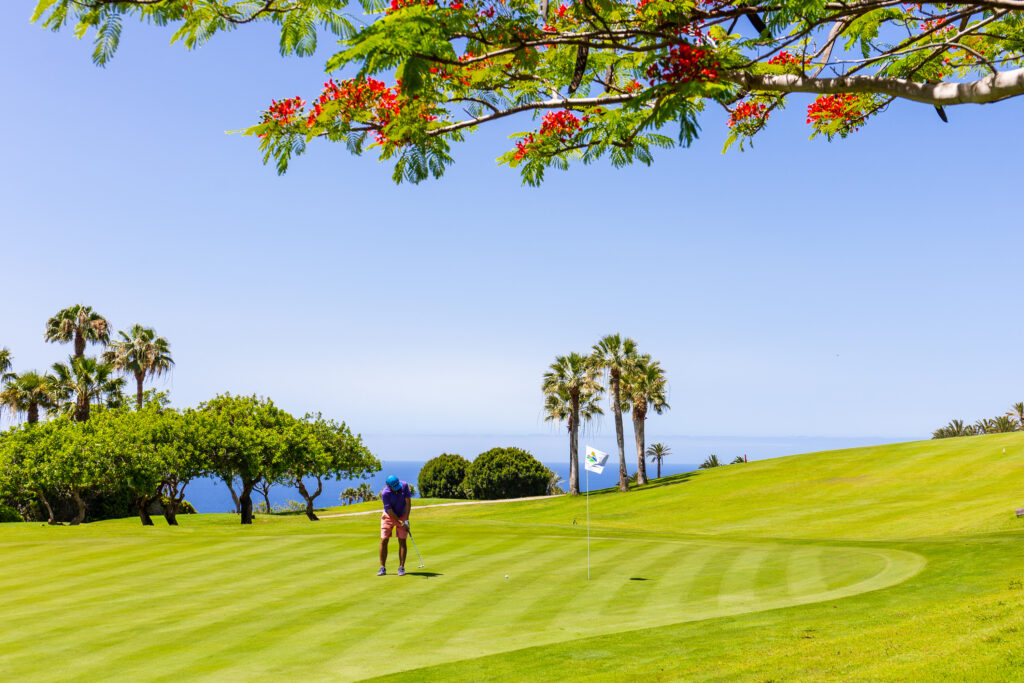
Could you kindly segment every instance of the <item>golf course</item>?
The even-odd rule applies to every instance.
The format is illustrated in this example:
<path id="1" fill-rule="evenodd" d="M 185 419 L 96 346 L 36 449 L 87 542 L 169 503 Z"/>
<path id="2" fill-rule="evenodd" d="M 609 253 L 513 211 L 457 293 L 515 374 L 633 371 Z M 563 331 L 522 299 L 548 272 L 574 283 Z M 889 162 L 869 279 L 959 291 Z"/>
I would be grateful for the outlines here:
<path id="1" fill-rule="evenodd" d="M 136 517 L 74 527 L 27 523 L 1 524 L 0 678 L 4 680 L 358 680 L 402 674 L 403 680 L 977 680 L 1024 680 L 1024 523 L 1013 512 L 1024 505 L 1024 433 L 1009 433 L 807 454 L 721 467 L 660 479 L 624 494 L 611 489 L 590 494 L 590 581 L 588 577 L 585 496 L 493 504 L 412 508 L 412 529 L 424 566 L 410 545 L 406 577 L 394 576 L 398 551 L 393 543 L 386 577 L 376 577 L 377 514 L 335 516 L 311 523 L 302 515 L 259 515 L 251 527 L 240 527 L 234 514 L 181 516 L 181 527 L 142 527 Z M 377 509 L 369 503 L 344 508 L 344 512 Z"/>

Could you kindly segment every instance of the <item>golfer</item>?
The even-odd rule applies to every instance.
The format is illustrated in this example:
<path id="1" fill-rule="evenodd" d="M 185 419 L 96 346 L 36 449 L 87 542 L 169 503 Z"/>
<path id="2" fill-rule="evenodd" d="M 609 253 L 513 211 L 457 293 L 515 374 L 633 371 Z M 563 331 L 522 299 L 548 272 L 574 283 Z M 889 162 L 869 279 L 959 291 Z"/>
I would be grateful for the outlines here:
<path id="1" fill-rule="evenodd" d="M 408 520 L 412 503 L 412 494 L 408 483 L 401 481 L 395 475 L 389 475 L 386 480 L 386 485 L 379 495 L 385 508 L 381 518 L 380 567 L 377 576 L 386 576 L 386 564 L 389 542 L 393 529 L 397 535 L 399 547 L 399 559 L 398 576 L 405 575 L 404 565 L 406 558 L 407 550 Z"/>

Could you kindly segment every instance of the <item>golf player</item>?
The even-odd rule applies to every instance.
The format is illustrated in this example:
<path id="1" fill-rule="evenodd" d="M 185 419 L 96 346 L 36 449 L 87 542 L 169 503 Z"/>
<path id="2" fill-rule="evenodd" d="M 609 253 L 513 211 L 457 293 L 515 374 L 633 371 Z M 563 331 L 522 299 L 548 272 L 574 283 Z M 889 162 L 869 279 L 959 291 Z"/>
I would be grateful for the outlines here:
<path id="1" fill-rule="evenodd" d="M 399 547 L 399 566 L 397 574 L 401 576 L 405 575 L 404 566 L 407 552 L 408 520 L 412 503 L 412 494 L 408 483 L 401 481 L 395 475 L 389 475 L 386 480 L 386 485 L 382 490 L 380 496 L 384 509 L 380 523 L 381 537 L 379 558 L 381 563 L 377 576 L 386 576 L 386 564 L 389 542 L 393 529 L 397 535 Z"/>

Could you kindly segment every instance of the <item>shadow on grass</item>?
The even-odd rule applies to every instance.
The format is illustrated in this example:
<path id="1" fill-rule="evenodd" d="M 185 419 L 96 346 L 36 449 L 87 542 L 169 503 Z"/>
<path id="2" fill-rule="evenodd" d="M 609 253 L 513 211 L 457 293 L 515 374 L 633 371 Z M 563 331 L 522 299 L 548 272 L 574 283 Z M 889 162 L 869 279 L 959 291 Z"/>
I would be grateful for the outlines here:
<path id="1" fill-rule="evenodd" d="M 635 482 L 630 482 L 629 487 L 629 491 L 645 491 L 665 486 L 686 483 L 693 478 L 705 473 L 705 470 L 695 470 L 695 471 L 656 478 L 650 478 L 647 484 L 638 487 Z M 616 484 L 616 486 L 590 491 L 590 496 L 596 496 L 620 493 Z M 580 493 L 585 496 L 585 491 Z"/>
<path id="2" fill-rule="evenodd" d="M 642 577 L 632 577 L 628 580 L 633 581 L 649 581 L 649 579 Z"/>
<path id="3" fill-rule="evenodd" d="M 419 576 L 425 578 L 431 578 L 441 576 L 444 574 L 435 572 L 423 571 L 407 571 L 405 576 Z"/>

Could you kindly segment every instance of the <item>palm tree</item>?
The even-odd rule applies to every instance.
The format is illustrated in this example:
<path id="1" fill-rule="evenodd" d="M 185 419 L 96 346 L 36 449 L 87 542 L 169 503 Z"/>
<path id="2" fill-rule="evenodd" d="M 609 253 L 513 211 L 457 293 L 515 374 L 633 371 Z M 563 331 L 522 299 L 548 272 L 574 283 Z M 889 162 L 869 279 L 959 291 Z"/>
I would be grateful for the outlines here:
<path id="1" fill-rule="evenodd" d="M 74 342 L 74 358 L 80 358 L 84 357 L 86 342 L 105 343 L 109 340 L 109 324 L 107 320 L 88 306 L 77 304 L 59 312 L 47 321 L 45 340 L 49 342 Z"/>
<path id="2" fill-rule="evenodd" d="M 620 386 L 622 373 L 637 356 L 636 342 L 629 338 L 622 339 L 618 333 L 606 336 L 593 346 L 593 352 L 590 357 L 594 367 L 606 371 L 609 378 L 610 398 L 614 412 L 619 461 L 619 491 L 628 491 L 628 480 L 624 450 L 624 440 L 622 420 L 623 405 Z"/>
<path id="3" fill-rule="evenodd" d="M 592 365 L 585 356 L 574 352 L 566 356 L 558 356 L 543 377 L 542 387 L 545 397 L 545 421 L 566 422 L 570 437 L 570 495 L 580 495 L 579 479 L 578 437 L 581 420 L 586 423 L 603 412 L 597 403 L 604 389 L 600 384 L 600 370 Z"/>
<path id="4" fill-rule="evenodd" d="M 963 420 L 955 419 L 950 421 L 947 425 L 938 429 L 933 432 L 933 439 L 968 436 L 983 433 L 983 427 L 975 425 L 965 425 Z M 984 421 L 979 421 L 979 425 Z"/>
<path id="5" fill-rule="evenodd" d="M 650 356 L 645 354 L 636 358 L 629 366 L 622 379 L 622 388 L 625 402 L 631 404 L 632 416 L 637 450 L 638 468 L 637 484 L 642 485 L 648 483 L 645 462 L 645 422 L 648 412 L 652 407 L 659 415 L 670 408 L 666 399 L 667 379 L 658 361 L 652 361 Z"/>
<path id="6" fill-rule="evenodd" d="M 990 427 L 986 429 L 986 433 L 1003 433 L 1017 431 L 1019 427 L 1019 424 L 1014 417 L 1003 415 L 996 417 L 990 421 Z"/>
<path id="7" fill-rule="evenodd" d="M 976 434 L 985 434 L 994 433 L 995 426 L 994 421 L 988 418 L 981 418 L 975 422 L 974 429 Z"/>
<path id="8" fill-rule="evenodd" d="M 356 492 L 359 498 L 363 502 L 368 502 L 377 500 L 377 497 L 371 486 L 368 483 L 364 482 L 357 487 Z"/>
<path id="9" fill-rule="evenodd" d="M 708 469 L 721 466 L 721 463 L 718 458 L 717 454 L 711 454 L 699 467 L 699 469 Z"/>
<path id="10" fill-rule="evenodd" d="M 1024 402 L 1013 403 L 1011 411 L 1006 412 L 1006 415 L 1014 419 L 1018 425 L 1018 429 L 1024 430 Z"/>
<path id="11" fill-rule="evenodd" d="M 747 462 L 744 458 L 743 456 L 737 456 L 728 464 L 743 464 Z"/>
<path id="12" fill-rule="evenodd" d="M 111 342 L 102 357 L 105 362 L 111 364 L 117 370 L 127 375 L 135 376 L 136 384 L 136 396 L 138 408 L 141 409 L 143 404 L 143 383 L 147 376 L 154 377 L 170 370 L 174 362 L 169 350 L 169 343 L 165 338 L 156 336 L 155 330 L 135 324 L 128 333 L 119 331 L 121 339 Z"/>
<path id="13" fill-rule="evenodd" d="M 359 493 L 356 488 L 348 487 L 340 495 L 340 499 L 343 501 L 345 505 L 349 505 L 355 502 L 359 497 Z"/>
<path id="14" fill-rule="evenodd" d="M 8 372 L 12 366 L 11 355 L 10 350 L 4 347 L 0 349 L 0 377 L 6 377 Z"/>
<path id="15" fill-rule="evenodd" d="M 67 364 L 58 362 L 52 366 L 54 375 L 51 384 L 58 410 L 72 414 L 75 420 L 81 422 L 88 420 L 92 403 L 121 395 L 124 380 L 113 376 L 115 371 L 112 365 L 102 363 L 96 358 L 80 358 L 72 357 Z M 75 401 L 71 402 L 73 396 Z"/>
<path id="16" fill-rule="evenodd" d="M 646 449 L 646 454 L 657 466 L 657 477 L 661 478 L 661 468 L 663 459 L 671 454 L 671 450 L 665 445 L 659 442 L 651 444 L 652 445 Z"/>
<path id="17" fill-rule="evenodd" d="M 5 376 L 4 388 L 0 394 L 0 405 L 10 410 L 12 414 L 25 413 L 29 424 L 38 423 L 40 407 L 45 410 L 53 407 L 52 377 L 34 372 L 25 372 L 18 375 L 10 374 Z"/>

